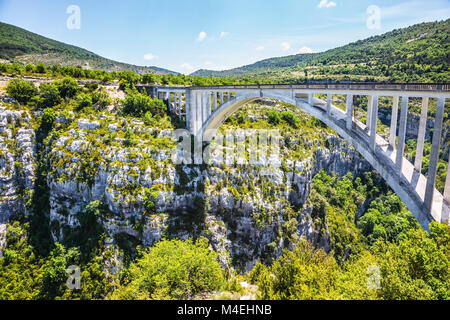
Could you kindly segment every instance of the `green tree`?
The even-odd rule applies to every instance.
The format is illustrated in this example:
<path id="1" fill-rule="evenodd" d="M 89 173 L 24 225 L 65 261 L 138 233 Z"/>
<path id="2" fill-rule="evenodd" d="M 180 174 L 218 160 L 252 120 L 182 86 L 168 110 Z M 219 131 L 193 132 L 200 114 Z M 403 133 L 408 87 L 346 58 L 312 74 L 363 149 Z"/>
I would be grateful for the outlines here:
<path id="1" fill-rule="evenodd" d="M 0 259 L 0 300 L 30 300 L 39 298 L 42 290 L 43 268 L 43 262 L 34 254 L 33 249 L 27 242 L 28 234 L 28 223 L 21 227 L 19 222 L 15 222 L 7 227 L 6 240 L 6 246 L 0 250 L 4 252 Z"/>
<path id="2" fill-rule="evenodd" d="M 35 85 L 31 82 L 15 79 L 8 82 L 6 89 L 7 93 L 19 103 L 25 105 L 29 103 L 33 97 L 37 96 L 38 90 Z"/>
<path id="3" fill-rule="evenodd" d="M 273 125 L 275 126 L 279 124 L 281 119 L 280 116 L 279 112 L 278 112 L 275 110 L 268 110 L 267 113 L 268 120 L 269 124 Z"/>
<path id="4" fill-rule="evenodd" d="M 70 98 L 68 99 L 75 97 L 79 89 L 78 83 L 72 78 L 68 77 L 58 81 L 55 81 L 55 85 L 57 86 L 59 91 L 62 98 Z"/>
<path id="5" fill-rule="evenodd" d="M 62 100 L 57 86 L 53 84 L 49 84 L 45 83 L 40 86 L 39 101 L 40 105 L 45 108 L 50 108 L 55 106 L 61 103 Z"/>
<path id="6" fill-rule="evenodd" d="M 282 300 L 311 300 L 332 299 L 336 297 L 334 286 L 340 275 L 340 269 L 333 257 L 328 255 L 321 249 L 315 250 L 309 242 L 304 239 L 300 239 L 292 251 L 285 249 L 281 257 L 277 260 L 271 266 L 259 271 L 258 282 L 261 299 Z"/>
<path id="7" fill-rule="evenodd" d="M 153 247 L 144 252 L 143 256 L 136 262 L 131 265 L 128 274 L 128 281 L 117 289 L 112 296 L 112 299 L 185 299 L 193 296 L 201 292 L 216 290 L 222 286 L 224 279 L 223 272 L 217 258 L 217 253 L 211 252 L 208 248 L 208 244 L 206 238 L 201 238 L 194 243 L 192 240 L 164 240 L 159 242 Z"/>
<path id="8" fill-rule="evenodd" d="M 157 99 L 153 99 L 146 95 L 140 93 L 132 92 L 128 92 L 127 96 L 123 102 L 123 114 L 130 115 L 136 117 L 143 117 L 148 111 L 154 116 L 162 116 L 166 114 L 167 108 L 163 101 Z"/>
<path id="9" fill-rule="evenodd" d="M 44 268 L 43 283 L 43 297 L 46 299 L 54 299 L 59 296 L 62 296 L 67 287 L 66 283 L 68 278 L 67 268 L 72 265 L 80 265 L 80 251 L 76 248 L 71 248 L 67 250 L 62 244 L 55 243 L 55 248 L 52 250 Z"/>

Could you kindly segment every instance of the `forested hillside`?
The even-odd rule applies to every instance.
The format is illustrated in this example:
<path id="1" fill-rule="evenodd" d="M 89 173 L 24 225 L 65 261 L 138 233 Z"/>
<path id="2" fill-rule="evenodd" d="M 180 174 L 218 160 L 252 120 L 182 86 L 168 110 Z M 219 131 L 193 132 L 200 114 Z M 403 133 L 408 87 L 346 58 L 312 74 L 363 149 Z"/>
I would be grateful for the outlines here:
<path id="1" fill-rule="evenodd" d="M 399 29 L 324 52 L 311 54 L 301 54 L 284 57 L 267 59 L 244 67 L 219 72 L 206 70 L 198 70 L 192 75 L 224 77 L 237 76 L 260 80 L 269 79 L 282 82 L 288 80 L 293 82 L 298 81 L 329 79 L 333 80 L 417 82 L 445 82 L 450 81 L 449 71 L 450 55 L 450 19 L 443 21 L 417 24 L 407 28 Z"/>
<path id="2" fill-rule="evenodd" d="M 119 62 L 104 58 L 87 50 L 50 39 L 25 30 L 18 27 L 0 22 L 0 59 L 25 63 L 37 64 L 41 63 L 47 65 L 79 66 L 91 69 L 98 69 L 108 71 L 122 71 L 129 70 L 138 73 L 147 73 L 166 74 L 175 72 L 156 67 L 147 67 L 137 66 Z"/>

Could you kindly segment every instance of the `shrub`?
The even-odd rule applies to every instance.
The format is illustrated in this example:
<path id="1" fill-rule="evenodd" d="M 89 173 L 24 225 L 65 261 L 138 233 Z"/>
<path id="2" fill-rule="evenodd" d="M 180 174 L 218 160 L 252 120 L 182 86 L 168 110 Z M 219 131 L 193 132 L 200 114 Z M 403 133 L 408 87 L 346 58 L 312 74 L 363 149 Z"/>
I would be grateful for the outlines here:
<path id="1" fill-rule="evenodd" d="M 269 110 L 268 112 L 267 110 L 267 115 L 269 124 L 273 125 L 275 126 L 279 124 L 280 120 L 280 116 L 278 112 L 274 110 Z"/>
<path id="2" fill-rule="evenodd" d="M 88 94 L 85 93 L 81 93 L 77 96 L 76 103 L 77 110 L 81 110 L 87 107 L 93 106 L 92 105 L 92 97 Z"/>
<path id="3" fill-rule="evenodd" d="M 92 96 L 92 102 L 96 109 L 99 110 L 103 110 L 109 105 L 113 102 L 112 101 L 108 94 L 104 91 L 97 91 L 99 92 L 94 92 Z"/>
<path id="4" fill-rule="evenodd" d="M 21 104 L 25 105 L 29 103 L 33 97 L 37 96 L 38 90 L 35 85 L 31 82 L 14 79 L 9 82 L 6 88 L 7 93 L 17 101 Z"/>
<path id="5" fill-rule="evenodd" d="M 164 240 L 159 242 L 153 247 L 147 250 L 139 260 L 130 266 L 129 274 L 130 280 L 128 284 L 123 285 L 116 290 L 112 296 L 113 299 L 123 299 L 127 300 L 144 299 L 184 299 L 192 297 L 201 292 L 216 290 L 222 286 L 224 282 L 224 278 L 223 271 L 217 259 L 217 253 L 211 252 L 208 248 L 208 243 L 205 238 L 201 238 L 194 243 L 192 240 Z"/>
<path id="6" fill-rule="evenodd" d="M 47 70 L 45 66 L 46 65 L 41 64 L 37 64 L 35 68 L 37 74 L 38 73 L 43 74 L 47 72 Z"/>
<path id="7" fill-rule="evenodd" d="M 127 96 L 123 103 L 123 114 L 130 115 L 136 117 L 143 117 L 149 111 L 152 115 L 156 115 L 163 116 L 167 112 L 167 108 L 163 101 L 157 99 L 153 99 L 149 96 L 138 93 L 130 92 Z"/>
<path id="8" fill-rule="evenodd" d="M 251 272 L 253 281 L 257 280 L 260 291 L 260 298 L 267 300 L 268 299 L 282 300 L 286 299 L 291 300 L 308 299 L 306 300 L 319 299 L 332 299 L 336 294 L 334 287 L 335 283 L 339 278 L 340 269 L 332 256 L 326 254 L 322 249 L 316 251 L 313 247 L 307 240 L 301 239 L 292 251 L 284 249 L 282 256 L 269 267 L 265 267 L 257 264 L 258 270 Z"/>
<path id="9" fill-rule="evenodd" d="M 291 112 L 282 112 L 281 114 L 281 118 L 292 127 L 297 129 L 300 123 L 300 119 L 296 115 Z"/>
<path id="10" fill-rule="evenodd" d="M 53 84 L 45 84 L 45 83 L 40 86 L 40 103 L 42 107 L 46 108 L 50 108 L 55 106 L 61 103 L 61 97 L 57 86 Z"/>
<path id="11" fill-rule="evenodd" d="M 51 129 L 53 125 L 54 121 L 56 117 L 54 110 L 51 108 L 47 108 L 45 109 L 44 110 L 41 119 L 41 128 L 43 131 L 44 132 L 49 132 Z"/>
<path id="12" fill-rule="evenodd" d="M 78 83 L 73 79 L 68 77 L 56 82 L 55 83 L 55 84 L 58 88 L 61 97 L 64 98 L 70 98 L 68 99 L 75 97 L 79 89 Z"/>

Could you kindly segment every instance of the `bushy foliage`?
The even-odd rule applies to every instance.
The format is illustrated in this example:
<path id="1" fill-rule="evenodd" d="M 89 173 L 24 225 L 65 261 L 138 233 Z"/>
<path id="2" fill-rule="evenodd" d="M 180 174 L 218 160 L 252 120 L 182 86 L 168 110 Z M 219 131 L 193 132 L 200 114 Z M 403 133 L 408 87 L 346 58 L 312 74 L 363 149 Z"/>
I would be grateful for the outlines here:
<path id="1" fill-rule="evenodd" d="M 218 289 L 223 283 L 224 279 L 223 272 L 217 258 L 217 254 L 208 250 L 208 244 L 206 239 L 199 239 L 195 243 L 190 240 L 164 240 L 159 242 L 154 246 L 145 252 L 142 257 L 130 267 L 128 274 L 128 281 L 117 289 L 112 296 L 113 299 L 180 299 L 187 298 L 204 291 L 212 291 Z"/>
<path id="2" fill-rule="evenodd" d="M 72 78 L 68 77 L 65 78 L 61 80 L 55 81 L 55 85 L 57 86 L 59 91 L 62 98 L 70 98 L 68 99 L 75 97 L 79 89 L 78 83 Z"/>
<path id="3" fill-rule="evenodd" d="M 278 300 L 298 300 L 333 299 L 334 284 L 339 277 L 340 269 L 332 256 L 328 256 L 323 250 L 314 250 L 311 244 L 305 240 L 301 240 L 292 251 L 284 250 L 283 255 L 268 268 L 262 268 L 257 276 L 260 292 L 260 298 L 267 300 L 271 299 Z"/>
<path id="4" fill-rule="evenodd" d="M 281 115 L 281 119 L 294 128 L 298 128 L 300 122 L 300 118 L 293 113 L 291 112 L 282 112 Z"/>
<path id="5" fill-rule="evenodd" d="M 45 108 L 51 108 L 61 103 L 62 99 L 59 92 L 58 87 L 54 84 L 49 84 L 45 83 L 40 85 L 39 92 L 39 106 Z"/>
<path id="6" fill-rule="evenodd" d="M 274 126 L 278 125 L 279 124 L 281 119 L 280 116 L 279 112 L 278 112 L 275 110 L 269 109 L 267 112 L 268 123 Z"/>
<path id="7" fill-rule="evenodd" d="M 122 110 L 124 114 L 133 116 L 138 117 L 142 117 L 148 112 L 153 116 L 161 116 L 165 115 L 167 111 L 167 107 L 164 102 L 158 99 L 153 99 L 147 95 L 136 92 L 129 92 L 127 96 L 123 102 L 123 108 Z"/>
<path id="8" fill-rule="evenodd" d="M 112 101 L 108 94 L 105 91 L 101 90 L 99 91 L 97 91 L 92 94 L 92 103 L 95 107 L 95 109 L 100 111 L 105 109 L 106 107 L 112 103 Z"/>
<path id="9" fill-rule="evenodd" d="M 7 93 L 19 103 L 25 105 L 29 103 L 33 97 L 37 96 L 38 90 L 32 82 L 15 79 L 8 82 L 6 89 Z"/>
<path id="10" fill-rule="evenodd" d="M 0 259 L 0 300 L 25 300 L 38 299 L 41 293 L 43 272 L 43 261 L 36 256 L 31 246 L 27 242 L 28 225 L 20 226 L 19 222 L 15 222 L 8 228 L 6 236 L 7 240 L 6 247 L 2 249 L 3 255 Z"/>
<path id="11" fill-rule="evenodd" d="M 91 106 L 92 106 L 92 99 L 91 95 L 83 92 L 81 92 L 81 93 L 77 95 L 76 102 L 77 111 L 78 110 L 82 110 Z"/>

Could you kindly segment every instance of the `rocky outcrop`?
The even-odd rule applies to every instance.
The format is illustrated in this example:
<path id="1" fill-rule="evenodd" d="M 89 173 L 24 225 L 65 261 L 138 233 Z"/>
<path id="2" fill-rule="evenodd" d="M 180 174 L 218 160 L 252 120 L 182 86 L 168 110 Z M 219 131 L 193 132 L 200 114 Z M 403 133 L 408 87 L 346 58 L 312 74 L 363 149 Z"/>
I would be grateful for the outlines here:
<path id="1" fill-rule="evenodd" d="M 118 119 L 105 119 L 98 121 L 80 119 L 69 127 L 66 133 L 59 136 L 51 146 L 49 157 L 53 170 L 48 176 L 48 185 L 50 189 L 50 216 L 54 241 L 64 241 L 64 230 L 79 227 L 79 216 L 83 214 L 87 205 L 96 200 L 104 201 L 109 211 L 98 218 L 112 238 L 122 235 L 136 239 L 145 246 L 149 246 L 166 235 L 183 239 L 202 235 L 208 237 L 213 248 L 220 252 L 223 264 L 228 266 L 230 254 L 233 265 L 245 270 L 250 269 L 258 259 L 267 259 L 279 255 L 286 244 L 286 235 L 280 233 L 287 223 L 293 224 L 291 218 L 287 219 L 283 216 L 287 207 L 302 208 L 309 194 L 311 181 L 315 174 L 323 169 L 329 173 L 343 175 L 349 172 L 356 174 L 371 169 L 353 148 L 336 136 L 329 136 L 325 146 L 318 147 L 312 155 L 300 160 L 292 160 L 281 153 L 283 165 L 279 167 L 229 166 L 222 164 L 215 166 L 174 166 L 170 157 L 173 149 L 155 150 L 149 147 L 150 141 L 140 139 L 134 147 L 127 147 L 122 136 L 131 127 L 122 125 Z M 297 216 L 297 233 L 313 240 L 326 249 L 330 247 L 326 237 L 319 238 L 310 221 L 308 211 Z M 138 122 L 132 127 L 135 132 L 151 131 L 152 135 L 169 143 L 168 132 L 155 130 Z M 99 132 L 118 133 L 113 143 L 103 145 L 98 139 Z M 92 170 L 92 178 L 87 178 L 79 173 Z M 282 136 L 281 149 L 288 148 Z M 151 210 L 145 202 L 151 201 L 155 207 Z"/>
<path id="2" fill-rule="evenodd" d="M 35 171 L 35 137 L 30 114 L 26 111 L 8 110 L 0 104 L 0 255 L 6 240 L 6 223 L 19 214 L 27 214 L 28 212 L 26 204 L 31 198 L 34 189 Z"/>
<path id="3" fill-rule="evenodd" d="M 13 216 L 19 213 L 26 213 L 25 203 L 30 199 L 33 191 L 35 175 L 35 135 L 32 126 L 30 114 L 26 111 L 7 110 L 5 107 L 0 106 L 0 223 L 6 223 Z"/>

